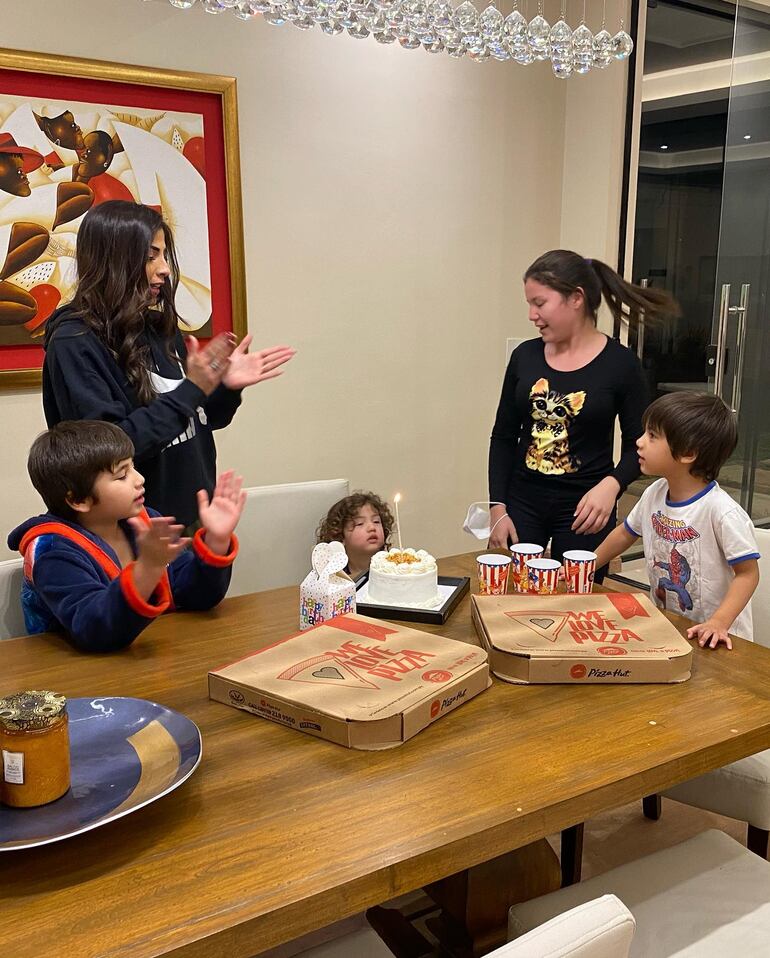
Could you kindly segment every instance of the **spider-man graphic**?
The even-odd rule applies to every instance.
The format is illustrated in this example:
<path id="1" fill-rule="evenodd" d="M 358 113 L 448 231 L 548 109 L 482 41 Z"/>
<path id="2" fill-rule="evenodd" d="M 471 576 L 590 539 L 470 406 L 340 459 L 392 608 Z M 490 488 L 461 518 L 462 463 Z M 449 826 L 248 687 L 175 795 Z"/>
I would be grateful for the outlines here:
<path id="1" fill-rule="evenodd" d="M 692 574 L 690 566 L 685 557 L 680 554 L 674 545 L 670 554 L 670 561 L 666 563 L 655 560 L 654 567 L 660 568 L 668 573 L 668 577 L 662 576 L 655 591 L 656 596 L 665 608 L 665 591 L 670 591 L 676 594 L 681 611 L 690 611 L 693 607 L 693 601 L 686 588 Z"/>

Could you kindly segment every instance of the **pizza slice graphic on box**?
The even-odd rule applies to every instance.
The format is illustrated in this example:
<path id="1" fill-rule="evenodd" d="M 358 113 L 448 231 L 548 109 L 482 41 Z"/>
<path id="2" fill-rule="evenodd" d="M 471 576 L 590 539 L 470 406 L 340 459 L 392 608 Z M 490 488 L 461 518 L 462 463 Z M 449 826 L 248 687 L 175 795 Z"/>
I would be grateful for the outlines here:
<path id="1" fill-rule="evenodd" d="M 560 632 L 569 617 L 569 613 L 555 613 L 551 611 L 545 612 L 529 611 L 531 612 L 504 612 L 506 616 L 525 626 L 542 638 L 552 643 L 556 644 Z"/>
<path id="2" fill-rule="evenodd" d="M 277 679 L 331 685 L 339 687 L 375 689 L 379 688 L 376 684 L 363 677 L 351 666 L 340 660 L 330 653 L 325 653 L 301 661 L 287 668 L 277 675 Z"/>

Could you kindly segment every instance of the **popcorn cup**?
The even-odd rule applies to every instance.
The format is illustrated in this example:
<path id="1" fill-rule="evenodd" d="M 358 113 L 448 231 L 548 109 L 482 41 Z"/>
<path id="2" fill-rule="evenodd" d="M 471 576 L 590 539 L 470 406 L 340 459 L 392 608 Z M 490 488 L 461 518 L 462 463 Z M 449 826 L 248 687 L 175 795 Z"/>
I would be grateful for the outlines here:
<path id="1" fill-rule="evenodd" d="M 515 592 L 526 593 L 528 590 L 528 581 L 526 563 L 529 559 L 543 557 L 544 547 L 536 544 L 528 543 L 516 543 L 510 549 L 512 557 L 511 577 Z"/>
<path id="2" fill-rule="evenodd" d="M 597 557 L 595 553 L 587 550 L 569 550 L 563 554 L 565 579 L 567 586 L 567 592 L 575 594 L 587 594 L 592 592 Z"/>
<path id="3" fill-rule="evenodd" d="M 477 557 L 479 584 L 480 595 L 501 595 L 506 593 L 511 562 L 511 557 L 494 554 L 486 554 Z"/>
<path id="4" fill-rule="evenodd" d="M 528 578 L 528 593 L 539 595 L 550 595 L 556 593 L 561 568 L 561 564 L 557 560 L 542 558 L 531 558 L 526 561 L 526 567 Z"/>

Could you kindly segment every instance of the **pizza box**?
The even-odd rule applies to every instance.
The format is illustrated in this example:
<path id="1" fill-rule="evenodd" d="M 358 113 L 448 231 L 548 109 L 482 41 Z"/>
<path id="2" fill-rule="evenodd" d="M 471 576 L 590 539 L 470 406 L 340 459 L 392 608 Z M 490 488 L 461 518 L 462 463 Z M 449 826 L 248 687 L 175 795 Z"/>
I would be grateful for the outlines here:
<path id="1" fill-rule="evenodd" d="M 512 683 L 664 683 L 685 681 L 690 677 L 692 648 L 670 621 L 641 593 L 596 593 L 584 595 L 531 595 L 471 596 L 472 620 L 482 644 L 489 654 L 491 670 L 496 677 Z"/>
<path id="2" fill-rule="evenodd" d="M 487 653 L 476 646 L 354 614 L 338 616 L 258 651 L 208 674 L 209 698 L 353 749 L 382 749 L 397 746 L 490 686 Z"/>

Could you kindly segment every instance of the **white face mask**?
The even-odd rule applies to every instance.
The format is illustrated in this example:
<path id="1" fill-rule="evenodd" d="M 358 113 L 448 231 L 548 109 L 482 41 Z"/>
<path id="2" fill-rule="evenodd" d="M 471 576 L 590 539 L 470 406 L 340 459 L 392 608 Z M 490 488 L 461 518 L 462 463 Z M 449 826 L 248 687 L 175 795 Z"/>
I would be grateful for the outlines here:
<path id="1" fill-rule="evenodd" d="M 497 522 L 490 527 L 490 507 L 498 505 L 505 505 L 505 503 L 497 502 L 473 502 L 469 508 L 463 526 L 463 530 L 481 540 L 487 540 Z"/>

